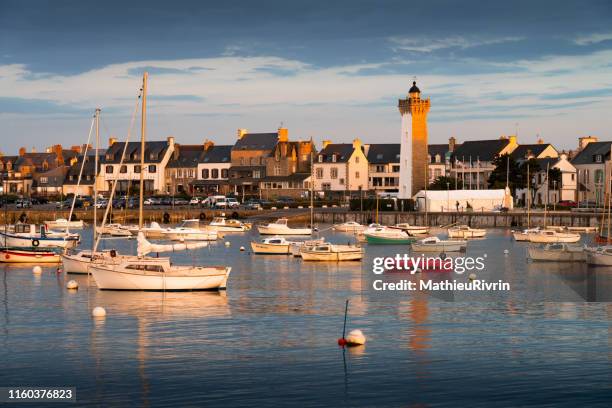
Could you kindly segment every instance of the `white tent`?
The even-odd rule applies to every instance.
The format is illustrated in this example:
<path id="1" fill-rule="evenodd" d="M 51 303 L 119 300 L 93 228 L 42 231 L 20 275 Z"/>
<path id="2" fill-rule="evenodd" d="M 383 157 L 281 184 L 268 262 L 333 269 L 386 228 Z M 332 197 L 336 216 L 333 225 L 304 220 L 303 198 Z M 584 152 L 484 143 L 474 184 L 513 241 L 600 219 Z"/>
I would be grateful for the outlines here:
<path id="1" fill-rule="evenodd" d="M 468 202 L 474 211 L 493 211 L 505 207 L 509 209 L 513 209 L 513 201 L 509 189 L 497 189 L 495 190 L 430 190 L 426 191 L 422 190 L 415 195 L 415 200 L 417 204 L 419 211 L 442 212 L 453 211 L 466 211 L 468 208 Z"/>

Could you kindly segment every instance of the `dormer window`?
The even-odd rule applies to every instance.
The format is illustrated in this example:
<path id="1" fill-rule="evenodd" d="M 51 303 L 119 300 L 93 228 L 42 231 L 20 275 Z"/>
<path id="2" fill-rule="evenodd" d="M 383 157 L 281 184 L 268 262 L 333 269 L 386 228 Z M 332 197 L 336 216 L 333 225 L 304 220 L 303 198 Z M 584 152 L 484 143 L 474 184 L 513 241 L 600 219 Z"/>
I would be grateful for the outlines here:
<path id="1" fill-rule="evenodd" d="M 109 161 L 113 160 L 113 155 L 109 153 L 108 152 L 105 156 L 106 160 Z"/>
<path id="2" fill-rule="evenodd" d="M 601 154 L 597 154 L 596 156 L 595 154 L 595 162 L 598 163 L 602 163 L 603 159 L 602 161 L 602 156 Z"/>
<path id="3" fill-rule="evenodd" d="M 438 163 L 442 162 L 441 161 L 441 156 L 438 154 L 436 154 L 435 158 L 435 162 Z"/>
<path id="4" fill-rule="evenodd" d="M 157 154 L 153 152 L 151 152 L 149 156 L 150 160 L 157 160 Z"/>
<path id="5" fill-rule="evenodd" d="M 334 154 L 332 156 L 332 162 L 334 162 L 334 164 L 337 160 L 337 156 L 338 155 Z"/>
<path id="6" fill-rule="evenodd" d="M 318 155 L 318 162 L 321 163 L 323 162 L 323 155 Z"/>
<path id="7" fill-rule="evenodd" d="M 383 158 L 383 154 L 379 153 L 378 155 L 377 153 L 376 159 L 378 160 L 382 160 Z"/>

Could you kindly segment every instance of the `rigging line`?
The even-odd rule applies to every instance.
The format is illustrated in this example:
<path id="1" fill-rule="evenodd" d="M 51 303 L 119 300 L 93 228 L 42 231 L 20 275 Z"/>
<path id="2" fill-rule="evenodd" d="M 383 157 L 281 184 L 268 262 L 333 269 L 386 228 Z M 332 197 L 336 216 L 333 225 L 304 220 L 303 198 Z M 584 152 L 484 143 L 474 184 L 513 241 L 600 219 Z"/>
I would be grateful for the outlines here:
<path id="1" fill-rule="evenodd" d="M 126 138 L 119 165 L 119 169 L 123 165 L 131 133 L 134 127 L 135 123 L 135 119 L 140 105 L 140 101 L 142 96 L 142 87 L 138 93 L 137 99 L 134 108 L 131 119 L 130 128 L 129 126 Z M 102 222 L 100 226 L 100 230 L 103 231 L 109 212 L 112 207 L 113 198 L 115 193 L 118 182 L 118 178 L 115 178 L 114 182 L 113 182 L 109 199 L 103 218 Z M 95 253 L 102 234 L 99 234 L 97 239 L 94 245 L 93 253 Z"/>
<path id="2" fill-rule="evenodd" d="M 90 143 L 95 121 L 95 115 L 92 120 L 88 137 L 86 145 L 83 153 L 83 157 L 78 177 L 76 189 L 74 193 L 69 214 L 68 221 L 66 227 L 66 234 L 70 233 L 69 232 L 69 224 L 72 219 L 73 214 L 77 195 L 80 185 L 85 163 L 87 158 L 87 154 Z"/>

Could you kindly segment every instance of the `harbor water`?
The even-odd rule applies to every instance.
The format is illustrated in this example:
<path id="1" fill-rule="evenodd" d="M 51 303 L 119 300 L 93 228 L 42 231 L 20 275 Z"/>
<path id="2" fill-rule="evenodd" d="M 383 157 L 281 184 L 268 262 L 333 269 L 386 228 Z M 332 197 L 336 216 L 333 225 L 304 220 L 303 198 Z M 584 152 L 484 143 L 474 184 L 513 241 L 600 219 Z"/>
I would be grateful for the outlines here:
<path id="1" fill-rule="evenodd" d="M 527 406 L 610 406 L 612 369 L 612 267 L 589 268 L 584 263 L 564 264 L 526 262 L 526 243 L 516 243 L 507 229 L 489 230 L 487 239 L 469 242 L 467 256 L 486 256 L 485 269 L 478 272 L 478 279 L 509 282 L 511 289 L 480 294 L 434 294 L 421 291 L 376 292 L 372 283 L 378 279 L 398 280 L 442 279 L 433 272 L 412 275 L 404 273 L 372 274 L 373 259 L 408 253 L 408 246 L 365 246 L 365 259 L 359 263 L 309 263 L 286 255 L 253 255 L 250 251 L 249 241 L 260 238 L 256 231 L 230 235 L 202 250 L 169 254 L 176 263 L 232 266 L 227 292 L 119 292 L 98 290 L 92 277 L 59 273 L 56 267 L 43 267 L 43 274 L 32 274 L 32 266 L 0 265 L 0 385 L 5 386 L 76 386 L 77 406 L 140 406 L 161 407 L 214 406 L 441 406 L 504 407 Z M 366 346 L 344 349 L 335 344 L 342 333 L 345 300 L 350 299 L 347 329 L 361 329 L 367 337 Z M 109 239 L 102 245 L 135 254 L 135 240 Z M 330 241 L 341 243 L 354 240 L 350 234 L 323 232 Z M 91 318 L 91 309 L 102 305 L 108 313 L 104 319 Z M 71 278 L 79 282 L 79 290 L 70 292 L 64 287 Z M 91 230 L 83 230 L 83 247 L 90 247 Z M 458 281 L 468 282 L 467 274 L 453 274 Z"/>

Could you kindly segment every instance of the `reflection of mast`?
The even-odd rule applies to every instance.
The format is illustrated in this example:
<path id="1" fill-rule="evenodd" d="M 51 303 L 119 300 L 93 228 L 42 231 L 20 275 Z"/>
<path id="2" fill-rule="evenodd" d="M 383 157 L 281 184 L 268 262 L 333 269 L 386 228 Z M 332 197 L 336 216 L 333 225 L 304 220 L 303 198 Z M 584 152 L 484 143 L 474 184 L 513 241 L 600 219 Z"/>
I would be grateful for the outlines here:
<path id="1" fill-rule="evenodd" d="M 145 372 L 147 358 L 148 336 L 147 336 L 145 319 L 138 318 L 138 349 L 137 353 L 138 365 L 138 370 L 142 388 L 142 406 L 149 407 L 149 402 L 148 398 L 150 389 L 149 387 L 149 383 L 146 377 Z"/>
<path id="2" fill-rule="evenodd" d="M 424 295 L 422 297 L 418 295 L 410 301 L 410 316 L 413 321 L 413 334 L 410 338 L 409 345 L 410 349 L 419 354 L 423 354 L 424 350 L 429 349 L 430 334 L 430 330 L 426 325 L 428 318 L 428 306 L 427 299 Z"/>

